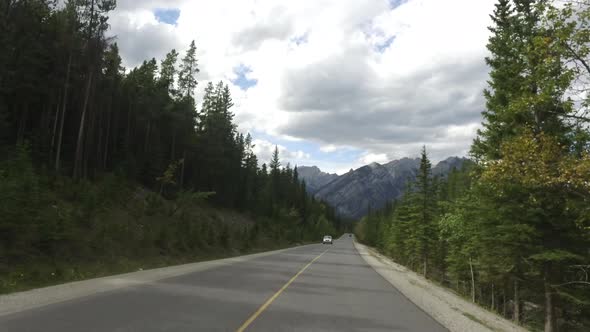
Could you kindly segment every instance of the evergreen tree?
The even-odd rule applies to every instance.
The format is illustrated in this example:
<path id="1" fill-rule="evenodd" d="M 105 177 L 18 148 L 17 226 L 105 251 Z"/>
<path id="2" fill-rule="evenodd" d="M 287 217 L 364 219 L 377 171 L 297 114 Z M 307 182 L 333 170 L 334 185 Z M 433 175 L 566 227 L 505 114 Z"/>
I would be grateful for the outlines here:
<path id="1" fill-rule="evenodd" d="M 176 65 L 178 58 L 178 53 L 173 49 L 167 54 L 165 59 L 161 61 L 160 70 L 160 76 L 159 80 L 162 85 L 167 88 L 168 92 L 174 94 L 174 89 L 175 77 L 177 73 Z"/>
<path id="2" fill-rule="evenodd" d="M 181 60 L 180 70 L 178 74 L 178 80 L 179 92 L 181 96 L 188 97 L 194 97 L 194 91 L 197 85 L 196 75 L 200 72 L 196 56 L 196 47 L 193 39 L 186 53 L 185 57 Z"/>
<path id="3" fill-rule="evenodd" d="M 232 111 L 233 103 L 229 87 L 225 83 L 207 84 L 200 114 L 196 108 L 194 94 L 198 69 L 194 41 L 190 46 L 177 71 L 178 53 L 173 50 L 162 60 L 150 59 L 129 70 L 122 69 L 118 43 L 107 37 L 108 15 L 116 3 L 112 0 L 70 1 L 58 5 L 55 1 L 0 1 L 0 41 L 9 47 L 0 48 L 0 214 L 7 217 L 0 220 L 0 292 L 6 291 L 6 285 L 22 285 L 23 280 L 12 280 L 14 267 L 24 268 L 32 286 L 48 282 L 37 266 L 63 271 L 64 266 L 110 263 L 122 256 L 134 264 L 155 256 L 176 261 L 202 255 L 204 250 L 255 248 L 269 248 L 267 237 L 285 243 L 318 239 L 316 224 L 305 220 L 321 221 L 322 231 L 336 233 L 335 213 L 323 203 L 308 198 L 291 170 L 281 168 L 277 155 L 272 183 L 265 164 L 259 169 L 252 137 L 238 132 Z M 209 217 L 198 209 L 204 202 L 226 209 L 238 208 L 256 221 L 254 226 L 201 221 Z M 111 219 L 112 209 L 121 212 Z M 281 201 L 273 193 L 281 193 Z"/>

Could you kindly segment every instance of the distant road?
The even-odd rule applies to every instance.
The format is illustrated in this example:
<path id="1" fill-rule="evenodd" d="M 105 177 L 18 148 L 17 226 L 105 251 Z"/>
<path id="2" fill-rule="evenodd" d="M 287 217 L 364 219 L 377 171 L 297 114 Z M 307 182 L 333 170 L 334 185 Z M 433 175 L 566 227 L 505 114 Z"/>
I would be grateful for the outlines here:
<path id="1" fill-rule="evenodd" d="M 149 283 L 138 284 L 115 290 L 7 315 L 0 316 L 0 331 L 20 332 L 53 331 L 65 332 L 98 331 L 319 331 L 447 331 L 443 327 L 408 300 L 370 267 L 355 250 L 351 239 L 347 236 L 335 241 L 334 245 L 312 245 L 295 248 L 274 254 Z"/>

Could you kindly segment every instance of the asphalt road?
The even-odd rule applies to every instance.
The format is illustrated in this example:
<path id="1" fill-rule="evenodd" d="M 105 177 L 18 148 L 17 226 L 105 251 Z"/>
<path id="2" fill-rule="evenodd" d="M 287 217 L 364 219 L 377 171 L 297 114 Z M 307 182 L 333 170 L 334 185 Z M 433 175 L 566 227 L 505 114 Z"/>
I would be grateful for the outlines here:
<path id="1" fill-rule="evenodd" d="M 0 317 L 0 331 L 13 332 L 53 331 L 66 332 L 93 331 L 259 331 L 447 331 L 443 327 L 407 299 L 370 267 L 355 250 L 351 239 L 346 236 L 330 245 L 312 245 L 292 249 L 268 256 L 145 284 L 138 285 L 20 312 Z"/>

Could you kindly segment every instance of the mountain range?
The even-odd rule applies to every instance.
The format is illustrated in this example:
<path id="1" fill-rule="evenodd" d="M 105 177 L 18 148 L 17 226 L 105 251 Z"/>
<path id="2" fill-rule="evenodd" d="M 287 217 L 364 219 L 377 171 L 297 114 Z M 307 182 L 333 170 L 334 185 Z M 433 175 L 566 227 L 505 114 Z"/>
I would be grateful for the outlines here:
<path id="1" fill-rule="evenodd" d="M 341 216 L 352 219 L 362 218 L 370 209 L 380 209 L 387 203 L 400 197 L 403 193 L 407 182 L 415 179 L 420 163 L 420 159 L 403 158 L 384 164 L 372 163 L 341 175 L 322 172 L 317 166 L 298 166 L 298 172 L 301 179 L 305 181 L 309 193 L 315 197 L 325 201 L 334 207 Z M 453 168 L 460 169 L 467 159 L 458 157 L 450 157 L 438 163 L 432 170 L 432 174 L 445 177 Z"/>

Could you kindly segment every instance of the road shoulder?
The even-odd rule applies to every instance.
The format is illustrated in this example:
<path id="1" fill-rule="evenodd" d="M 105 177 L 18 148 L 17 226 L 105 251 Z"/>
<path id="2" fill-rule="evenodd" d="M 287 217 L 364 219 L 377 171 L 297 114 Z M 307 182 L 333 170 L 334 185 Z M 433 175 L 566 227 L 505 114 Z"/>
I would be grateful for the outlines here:
<path id="1" fill-rule="evenodd" d="M 68 283 L 9 294 L 0 296 L 0 317 L 11 314 L 48 305 L 67 301 L 104 292 L 114 291 L 122 288 L 146 284 L 160 280 L 206 270 L 235 263 L 247 261 L 261 257 L 277 254 L 297 247 L 283 249 L 216 260 L 199 262 L 167 267 L 146 270 Z"/>
<path id="2" fill-rule="evenodd" d="M 514 331 L 523 332 L 527 330 L 464 299 L 445 288 L 432 283 L 416 273 L 396 263 L 372 249 L 354 241 L 355 248 L 366 262 L 405 296 L 419 307 L 452 332 L 465 331 Z"/>

